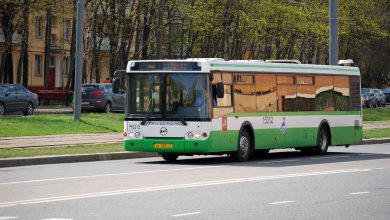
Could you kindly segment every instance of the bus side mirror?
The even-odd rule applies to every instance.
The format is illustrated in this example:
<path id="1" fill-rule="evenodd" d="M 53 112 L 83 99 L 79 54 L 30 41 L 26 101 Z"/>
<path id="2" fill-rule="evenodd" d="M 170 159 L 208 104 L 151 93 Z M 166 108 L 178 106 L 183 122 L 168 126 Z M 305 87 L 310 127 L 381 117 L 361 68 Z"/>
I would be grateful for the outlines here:
<path id="1" fill-rule="evenodd" d="M 120 78 L 116 78 L 118 77 L 114 78 L 112 83 L 113 85 L 113 93 L 114 93 L 118 94 L 120 91 Z"/>
<path id="2" fill-rule="evenodd" d="M 223 98 L 224 96 L 224 84 L 221 82 L 220 82 L 216 84 L 216 94 L 217 98 Z"/>

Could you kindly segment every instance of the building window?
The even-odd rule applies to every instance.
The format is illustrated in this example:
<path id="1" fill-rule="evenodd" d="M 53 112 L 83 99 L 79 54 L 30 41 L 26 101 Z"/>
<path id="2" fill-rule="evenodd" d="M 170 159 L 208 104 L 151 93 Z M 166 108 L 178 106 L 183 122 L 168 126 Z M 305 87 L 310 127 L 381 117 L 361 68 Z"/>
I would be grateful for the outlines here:
<path id="1" fill-rule="evenodd" d="M 35 20 L 35 34 L 36 38 L 42 38 L 43 32 L 43 17 L 36 17 Z"/>
<path id="2" fill-rule="evenodd" d="M 63 36 L 64 40 L 71 40 L 71 19 L 67 19 L 65 20 L 64 21 L 64 29 Z"/>
<path id="3" fill-rule="evenodd" d="M 50 64 L 51 66 L 55 66 L 55 56 L 51 56 L 50 59 Z"/>
<path id="4" fill-rule="evenodd" d="M 42 74 L 42 55 L 35 55 L 35 75 L 37 76 L 41 76 Z"/>
<path id="5" fill-rule="evenodd" d="M 57 17 L 56 16 L 52 16 L 51 19 L 51 27 L 54 28 L 56 27 L 57 23 Z"/>
<path id="6" fill-rule="evenodd" d="M 56 34 L 51 34 L 51 46 L 55 46 L 56 44 Z"/>

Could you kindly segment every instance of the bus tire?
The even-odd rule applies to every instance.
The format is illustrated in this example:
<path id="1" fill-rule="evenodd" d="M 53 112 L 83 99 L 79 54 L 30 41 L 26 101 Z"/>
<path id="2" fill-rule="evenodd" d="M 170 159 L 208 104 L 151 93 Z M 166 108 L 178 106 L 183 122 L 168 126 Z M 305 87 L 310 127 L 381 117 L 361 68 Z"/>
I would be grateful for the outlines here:
<path id="1" fill-rule="evenodd" d="M 317 145 L 315 148 L 315 153 L 320 154 L 325 154 L 327 151 L 330 144 L 330 134 L 328 128 L 324 126 L 321 126 L 321 128 L 318 134 L 317 141 Z"/>
<path id="2" fill-rule="evenodd" d="M 238 144 L 238 150 L 231 155 L 234 161 L 241 162 L 243 162 L 248 161 L 251 156 L 252 152 L 252 147 L 251 138 L 249 133 L 247 129 L 243 129 L 240 134 Z"/>
<path id="3" fill-rule="evenodd" d="M 177 153 L 160 153 L 160 155 L 164 160 L 169 162 L 173 162 L 177 160 L 179 156 Z"/>

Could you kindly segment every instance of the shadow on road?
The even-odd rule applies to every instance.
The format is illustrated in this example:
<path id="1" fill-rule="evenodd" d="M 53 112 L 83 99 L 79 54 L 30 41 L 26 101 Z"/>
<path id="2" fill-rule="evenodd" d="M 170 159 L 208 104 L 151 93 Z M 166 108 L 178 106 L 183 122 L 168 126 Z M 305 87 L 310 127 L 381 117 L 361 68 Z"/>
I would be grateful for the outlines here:
<path id="1" fill-rule="evenodd" d="M 371 160 L 388 159 L 390 158 L 390 154 L 349 152 L 330 152 L 324 155 L 308 154 L 304 154 L 299 151 L 290 150 L 292 151 L 274 152 L 271 151 L 268 155 L 253 157 L 249 162 L 235 162 L 227 155 L 222 156 L 192 157 L 187 157 L 183 158 L 179 157 L 177 161 L 173 162 L 164 161 L 162 158 L 158 161 L 138 162 L 145 164 L 167 164 L 190 165 L 222 165 L 237 166 L 260 167 L 277 167 L 298 166 L 333 163 L 332 164 L 356 161 L 364 161 Z"/>

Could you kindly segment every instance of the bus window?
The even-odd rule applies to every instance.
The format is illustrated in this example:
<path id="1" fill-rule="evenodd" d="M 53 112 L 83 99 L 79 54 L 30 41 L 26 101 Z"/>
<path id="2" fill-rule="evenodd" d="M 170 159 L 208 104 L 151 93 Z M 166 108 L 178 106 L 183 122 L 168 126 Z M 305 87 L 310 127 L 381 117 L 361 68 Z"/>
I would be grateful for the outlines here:
<path id="1" fill-rule="evenodd" d="M 255 76 L 256 86 L 256 108 L 258 112 L 276 112 L 277 110 L 276 95 L 276 76 L 273 74 L 259 74 Z"/>
<path id="2" fill-rule="evenodd" d="M 253 75 L 239 74 L 234 76 L 234 82 L 235 80 L 234 89 L 234 103 L 235 111 L 238 112 L 256 112 L 256 97 L 255 90 L 254 77 Z"/>
<path id="3" fill-rule="evenodd" d="M 280 112 L 293 111 L 297 111 L 296 96 L 296 86 L 294 85 L 279 85 L 277 86 L 278 106 L 278 111 Z"/>
<path id="4" fill-rule="evenodd" d="M 334 79 L 334 100 L 335 110 L 338 111 L 349 111 L 350 109 L 350 102 L 349 95 L 350 97 L 349 81 L 349 77 L 347 76 L 335 76 Z"/>
<path id="5" fill-rule="evenodd" d="M 315 99 L 316 101 L 316 110 L 319 111 L 334 111 L 333 92 L 334 85 L 333 84 L 333 76 L 315 76 L 316 97 Z"/>
<path id="6" fill-rule="evenodd" d="M 297 85 L 297 99 L 298 111 L 315 111 L 316 107 L 315 96 L 315 86 L 313 85 Z"/>
<path id="7" fill-rule="evenodd" d="M 294 84 L 294 76 L 279 75 L 281 76 L 277 76 L 277 84 L 280 85 L 285 84 L 290 85 Z"/>

